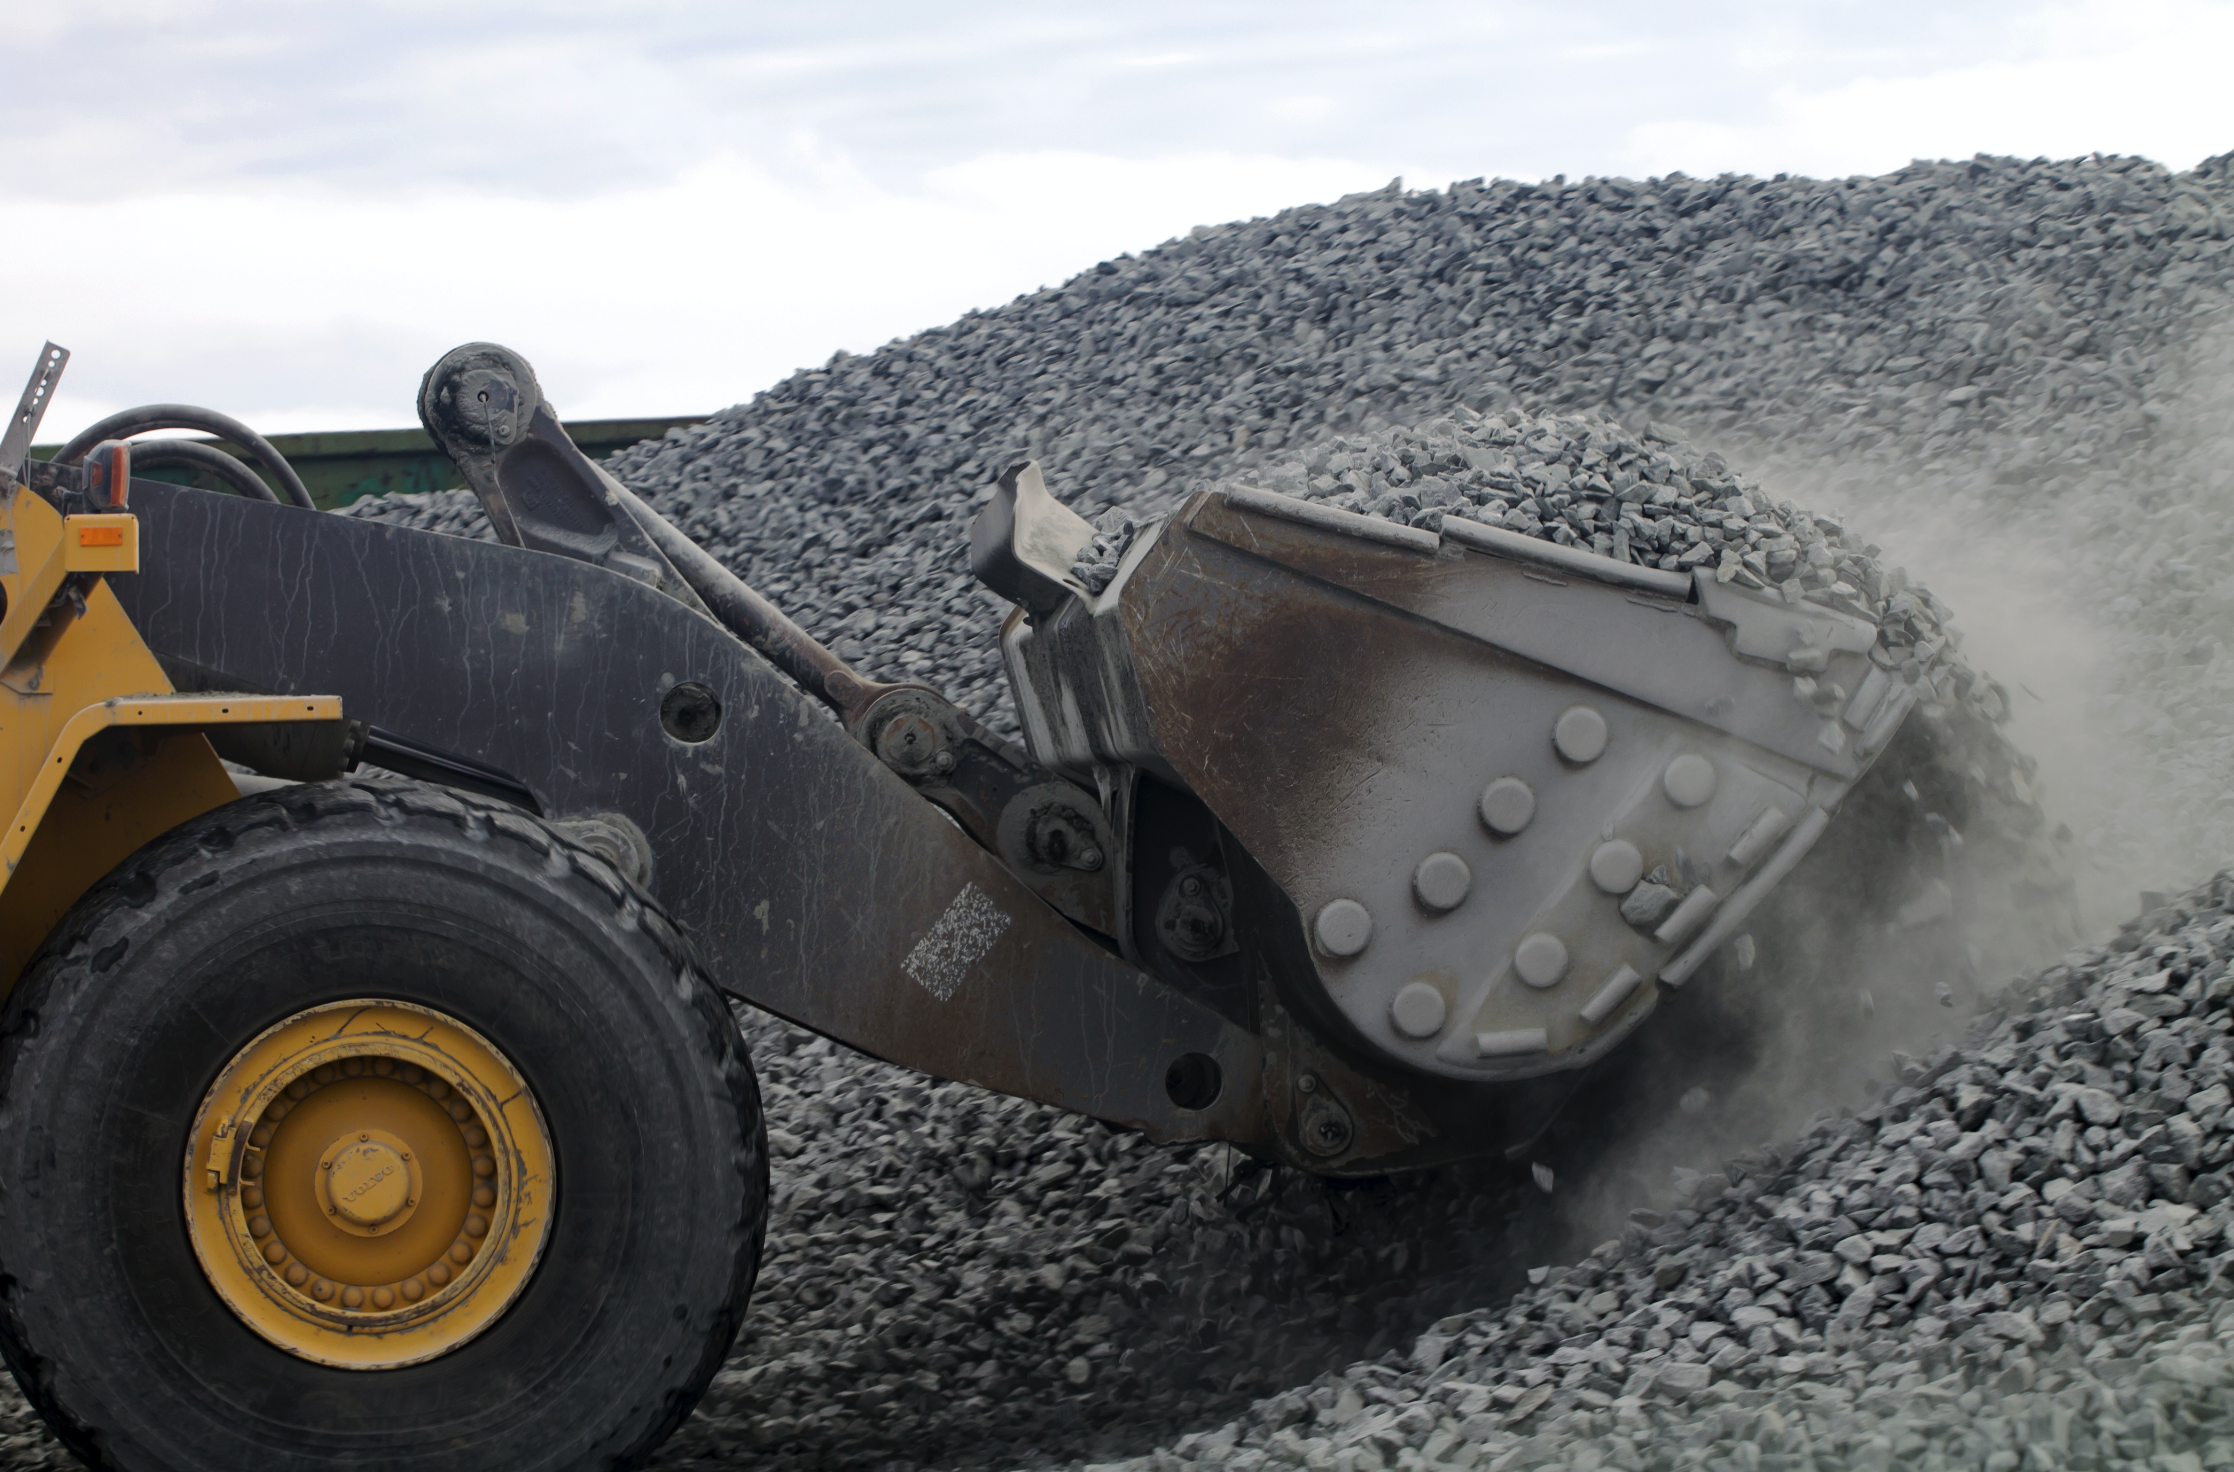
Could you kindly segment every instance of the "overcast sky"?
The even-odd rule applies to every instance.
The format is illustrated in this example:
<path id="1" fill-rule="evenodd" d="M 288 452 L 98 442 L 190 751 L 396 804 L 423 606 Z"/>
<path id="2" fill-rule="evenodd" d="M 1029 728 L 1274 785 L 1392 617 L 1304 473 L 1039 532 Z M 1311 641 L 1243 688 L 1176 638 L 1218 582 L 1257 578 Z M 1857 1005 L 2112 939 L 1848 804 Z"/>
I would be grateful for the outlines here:
<path id="1" fill-rule="evenodd" d="M 269 431 L 409 425 L 418 375 L 451 344 L 489 337 L 525 352 L 567 417 L 702 413 L 748 397 L 788 372 L 998 303 L 1203 223 L 1246 217 L 1404 179 L 1416 187 L 1476 176 L 1883 172 L 1921 155 L 2141 153 L 2181 169 L 2234 146 L 2225 61 L 2234 51 L 2234 0 L 2082 0 L 2076 4 L 1766 0 L 1210 4 L 756 3 L 370 0 L 0 0 L 9 105 L 0 112 L 0 366 L 9 396 L 47 336 L 76 352 L 43 440 L 132 402 L 185 399 L 229 411 Z"/>

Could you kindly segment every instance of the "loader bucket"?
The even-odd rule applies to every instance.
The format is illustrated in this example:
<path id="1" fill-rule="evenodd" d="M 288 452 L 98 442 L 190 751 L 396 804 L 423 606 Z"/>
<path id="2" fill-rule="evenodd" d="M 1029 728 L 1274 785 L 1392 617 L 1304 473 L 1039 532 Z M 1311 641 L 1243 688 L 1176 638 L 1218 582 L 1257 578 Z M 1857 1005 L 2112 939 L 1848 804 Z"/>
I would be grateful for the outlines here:
<path id="1" fill-rule="evenodd" d="M 1236 925 L 1268 937 L 1277 1002 L 1371 1065 L 1456 1081 L 1512 1080 L 1579 1068 L 1604 1054 L 1652 1012 L 1662 988 L 1680 987 L 1805 853 L 1915 701 L 1906 686 L 1873 663 L 1874 625 L 1834 608 L 1748 592 L 1713 577 L 1646 569 L 1450 517 L 1432 532 L 1261 492 L 1201 493 L 1130 547 L 1113 582 L 1012 614 L 1002 646 L 1031 750 L 1042 763 L 1115 792 L 1119 830 L 1140 829 L 1124 805 L 1173 785 L 1201 802 L 1269 888 L 1236 877 Z M 1136 854 L 1132 936 L 1145 961 L 1185 974 L 1155 937 L 1157 855 Z M 1215 988 L 1214 960 L 1192 969 Z M 1064 572 L 1039 557 L 1043 584 Z"/>

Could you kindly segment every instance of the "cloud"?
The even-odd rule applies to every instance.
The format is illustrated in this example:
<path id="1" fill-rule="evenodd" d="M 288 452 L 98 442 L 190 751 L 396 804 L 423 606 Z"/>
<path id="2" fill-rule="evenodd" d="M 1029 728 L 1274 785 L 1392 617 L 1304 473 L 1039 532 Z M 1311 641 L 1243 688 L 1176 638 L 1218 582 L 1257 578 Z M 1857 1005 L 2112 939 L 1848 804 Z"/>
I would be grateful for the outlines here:
<path id="1" fill-rule="evenodd" d="M 2139 154 L 2182 169 L 2234 146 L 2234 112 L 2228 109 L 2224 58 L 2234 51 L 2234 7 L 2192 0 L 2095 0 L 2028 16 L 2003 42 L 2008 53 L 1910 74 L 1866 74 L 1815 89 L 1779 83 L 1770 90 L 1760 117 L 1734 122 L 1678 116 L 1641 121 L 1631 128 L 1625 163 L 1633 173 L 1792 172 L 1829 176 L 1886 171 L 1920 157 L 1966 156 L 1972 153 L 2065 157 L 2097 152 Z"/>
<path id="2" fill-rule="evenodd" d="M 418 375 L 446 348 L 472 338 L 505 341 L 531 358 L 563 413 L 583 418 L 713 411 L 841 348 L 856 352 L 1067 277 L 1111 255 L 1148 248 L 1191 227 L 1379 185 L 1376 169 L 1355 162 L 1204 153 L 1140 160 L 1046 151 L 986 155 L 931 172 L 916 190 L 889 191 L 836 157 L 817 157 L 807 178 L 730 157 L 698 166 L 675 181 L 578 200 L 486 196 L 452 189 L 396 198 L 278 187 L 105 202 L 0 200 L 9 218 L 33 217 L 72 248 L 45 261 L 43 290 L 0 297 L 0 346 L 29 358 L 46 336 L 76 353 L 42 438 L 53 439 L 127 403 L 185 399 L 229 411 L 267 431 L 411 424 Z"/>
<path id="3" fill-rule="evenodd" d="M 1202 151 L 1423 161 L 1431 177 L 1600 171 L 1677 153 L 1690 171 L 1715 168 L 1714 150 L 1773 139 L 1787 109 L 1856 80 L 1929 78 L 2056 44 L 2078 56 L 2039 0 L 1889 0 L 1794 7 L 1762 0 L 1701 0 L 1677 8 L 1647 0 L 1388 0 L 1368 8 L 1337 0 L 1204 6 L 1189 0 L 1056 7 L 992 0 L 926 8 L 885 0 L 831 0 L 814 7 L 739 7 L 700 0 L 607 4 L 491 0 L 466 10 L 426 0 L 307 7 L 275 0 L 91 0 L 0 9 L 0 47 L 12 57 L 14 104 L 0 122 L 0 188 L 100 197 L 259 178 L 393 191 L 441 185 L 580 198 L 665 179 L 729 154 L 775 166 L 783 140 L 809 134 L 888 187 L 907 187 L 926 170 L 999 150 L 1053 149 L 1143 159 Z M 2100 6 L 2083 16 L 2106 33 L 2147 33 Z M 100 55 L 105 86 L 83 87 L 81 58 Z M 1971 153 L 1967 138 L 1952 137 L 1924 151 Z M 1282 106 L 1290 98 L 1339 99 L 1335 106 Z"/>
<path id="4" fill-rule="evenodd" d="M 704 411 L 750 395 L 789 370 L 984 308 L 1187 229 L 1406 179 L 1417 185 L 1480 176 L 1879 170 L 1922 156 L 2140 151 L 2179 166 L 2232 146 L 2217 69 L 2234 36 L 2228 0 L 1772 3 L 1768 0 L 1384 0 L 1048 6 L 993 0 L 930 8 L 884 0 L 747 8 L 701 0 L 491 0 L 466 10 L 434 0 L 303 6 L 288 0 L 30 0 L 0 7 L 0 52 L 11 60 L 11 107 L 0 115 L 0 210 L 16 223 L 3 259 L 32 288 L 0 297 L 0 367 L 50 334 L 78 350 L 55 420 L 148 399 L 191 397 L 285 428 L 408 423 L 417 374 L 447 346 L 478 335 L 512 341 L 549 372 L 554 399 L 575 415 Z"/>

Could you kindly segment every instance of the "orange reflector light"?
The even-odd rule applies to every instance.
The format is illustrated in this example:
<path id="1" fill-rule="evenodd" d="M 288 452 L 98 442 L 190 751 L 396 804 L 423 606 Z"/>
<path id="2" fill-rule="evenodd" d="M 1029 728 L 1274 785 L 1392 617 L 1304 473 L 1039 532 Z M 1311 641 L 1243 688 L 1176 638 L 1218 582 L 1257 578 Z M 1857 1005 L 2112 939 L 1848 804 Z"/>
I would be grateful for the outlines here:
<path id="1" fill-rule="evenodd" d="M 122 528 L 113 526 L 81 527 L 78 531 L 79 546 L 84 547 L 122 547 L 124 538 Z"/>

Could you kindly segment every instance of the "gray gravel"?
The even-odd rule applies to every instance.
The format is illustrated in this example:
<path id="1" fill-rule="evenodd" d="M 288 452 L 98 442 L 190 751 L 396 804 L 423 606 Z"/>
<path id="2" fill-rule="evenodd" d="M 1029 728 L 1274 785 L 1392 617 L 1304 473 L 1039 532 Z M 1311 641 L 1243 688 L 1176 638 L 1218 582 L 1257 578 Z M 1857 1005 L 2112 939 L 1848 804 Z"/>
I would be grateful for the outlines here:
<path id="1" fill-rule="evenodd" d="M 776 1019 L 744 1011 L 768 1104 L 778 1190 L 767 1266 L 735 1359 L 656 1465 L 821 1467 L 1122 1465 L 1131 1468 L 1683 1467 L 1717 1456 L 1737 1466 L 2019 1466 L 2001 1453 L 2054 1444 L 2061 1464 L 2182 1470 L 2234 1464 L 2234 1397 L 2220 1340 L 2234 1330 L 2230 1085 L 2234 1080 L 2234 874 L 2225 874 L 2001 994 L 1956 1047 L 1898 1062 L 1908 1080 L 1888 1097 L 1707 1169 L 1664 1174 L 1647 1204 L 1566 1213 L 1522 1173 L 1480 1169 L 1344 1187 L 1252 1166 L 1221 1147 L 1159 1150 L 1094 1124 L 857 1059 Z M 68 1465 L 10 1393 L 0 1412 L 8 1466 Z M 1567 1240 L 1602 1241 L 1593 1252 L 1550 1257 Z"/>
<path id="2" fill-rule="evenodd" d="M 1093 517 L 1112 505 L 1142 518 L 1204 481 L 1276 464 L 1343 431 L 1423 423 L 1456 408 L 1598 409 L 1640 429 L 1657 420 L 1699 437 L 1868 465 L 1881 451 L 1916 469 L 1972 456 L 2008 487 L 2052 502 L 2123 462 L 2161 420 L 2178 370 L 2234 269 L 2228 158 L 2176 175 L 2137 158 L 2038 162 L 1985 158 L 1846 180 L 1471 181 L 1443 191 L 1387 191 L 1214 227 L 863 356 L 841 355 L 709 420 L 618 454 L 609 467 L 813 631 L 881 677 L 931 673 L 997 730 L 1015 729 L 988 629 L 999 606 L 968 583 L 961 530 L 999 467 L 1028 454 L 1045 461 L 1056 493 Z"/>
<path id="3" fill-rule="evenodd" d="M 1482 1465 L 2016 1465 L 2024 1445 L 2060 1447 L 2069 1465 L 2218 1466 L 2223 1367 L 2209 1348 L 2226 1259 L 2220 1120 L 2170 1107 L 2210 1090 L 2224 1016 L 2202 972 L 2224 964 L 2222 920 L 2173 910 L 2041 983 L 1954 1053 L 1927 1047 L 2008 971 L 1984 940 L 2062 948 L 2048 923 L 2012 938 L 1998 922 L 2057 902 L 2056 828 L 1988 708 L 2010 693 L 1977 679 L 1913 724 L 1907 783 L 1854 797 L 1915 812 L 1832 830 L 1911 833 L 1912 893 L 1840 893 L 1835 868 L 1791 904 L 1870 913 L 1835 946 L 1764 914 L 1751 985 L 1804 991 L 1812 1048 L 1765 1048 L 1742 1077 L 1677 1058 L 1681 1009 L 1656 1028 L 1665 1096 L 1617 1096 L 1581 1118 L 1682 1119 L 1651 1165 L 1590 1137 L 1550 1142 L 1553 1190 L 1489 1167 L 1343 1190 L 1203 1150 L 1154 1151 L 1049 1111 L 935 1085 L 753 1021 L 782 1156 L 769 1272 L 737 1358 L 663 1464 L 1051 1466 L 1145 1454 L 1152 1465 L 1369 1467 L 1471 1457 Z M 1598 433 L 1721 477 L 1685 437 L 1752 468 L 1778 509 L 1801 496 L 1888 545 L 1946 513 L 1983 560 L 2044 547 L 2061 558 L 2072 601 L 2120 637 L 2107 680 L 2181 811 L 2155 838 L 2234 836 L 2234 666 L 2220 646 L 2234 616 L 2222 355 L 2234 190 L 2227 157 L 2177 176 L 2142 160 L 1979 160 L 1862 179 L 1586 181 L 1382 192 L 1193 235 L 863 357 L 841 356 L 701 425 L 622 454 L 613 470 L 871 674 L 931 679 L 998 729 L 1014 730 L 990 634 L 1002 608 L 967 577 L 962 530 L 999 465 L 1029 452 L 1108 539 L 1215 479 L 1335 474 L 1334 455 L 1397 447 L 1397 426 L 1532 429 L 1560 415 L 1562 447 Z M 1716 1161 L 1771 1134 L 1793 1062 L 1848 1067 L 1830 1093 L 1905 1069 L 1913 1091 L 1716 1173 Z M 2163 942 L 2192 953 L 2198 933 L 2217 957 L 2159 993 L 2121 986 Z M 1684 993 L 1694 1035 L 1715 1034 L 1752 991 L 1729 974 Z M 366 509 L 473 534 L 480 514 L 463 495 Z M 1612 1237 L 1621 1244 L 1527 1285 L 1516 1270 Z M 1661 1199 L 1669 1158 L 1710 1172 L 1683 1202 Z M 2030 902 L 1980 906 L 2000 935 L 1967 930 L 1986 879 Z M 2053 1016 L 2142 1017 L 2098 1043 Z M 1901 617 L 1913 651 L 1946 613 L 1926 600 Z M 2066 1134 L 2074 1188 L 2044 1203 Z M 1625 1233 L 1619 1220 L 1639 1200 L 1668 1219 Z M 1857 549 L 1816 523 L 1837 569 Z"/>
<path id="4" fill-rule="evenodd" d="M 1223 1146 L 1161 1149 L 1093 1122 L 865 1061 L 778 1020 L 743 1009 L 771 1120 L 777 1195 L 768 1262 L 735 1358 L 658 1466 L 1035 1466 L 1133 1452 L 1230 1415 L 1331 1365 L 1405 1344 L 1451 1300 L 1517 1286 L 1523 1263 L 1504 1252 L 1515 1233 L 1547 1250 L 1556 1232 L 1533 1189 L 1504 1169 L 1335 1188 L 1293 1172 L 1265 1170 Z"/>
<path id="5" fill-rule="evenodd" d="M 1537 1268 L 1505 1304 L 1439 1320 L 1409 1345 L 1259 1402 L 1247 1416 L 1122 1463 L 1145 1469 L 1609 1466 L 1676 1469 L 1723 1457 L 1732 1465 L 1929 1466 L 2143 1466 L 2165 1469 L 2234 1466 L 2234 1380 L 2222 1341 L 2234 1327 L 2234 1181 L 2233 1096 L 2234 872 L 2129 925 L 2114 942 L 2012 986 L 1959 1046 L 1913 1065 L 1912 1081 L 1885 1100 L 1736 1157 L 1724 1171 L 1690 1178 L 1668 1210 L 1634 1209 L 1628 1229 L 1568 1266 Z"/>
<path id="6" fill-rule="evenodd" d="M 1672 429 L 1648 422 L 1639 435 L 1594 412 L 1542 417 L 1514 409 L 1479 414 L 1463 406 L 1422 426 L 1335 437 L 1248 478 L 1272 490 L 1339 509 L 1439 531 L 1446 517 L 1461 518 L 1634 565 L 1678 573 L 1704 568 L 1720 582 L 1859 615 L 1878 627 L 1875 664 L 1914 690 L 1936 724 L 1958 711 L 1979 734 L 1963 756 L 2038 797 L 2037 764 L 1991 734 L 2013 708 L 2009 691 L 1965 662 L 1949 608 L 1900 568 L 1881 564 L 1881 549 L 1848 529 L 1842 517 L 1777 501 L 1759 482 L 1739 476 L 1720 455 L 1698 450 Z M 1113 509 L 1079 563 L 1099 579 L 1137 532 L 1133 518 Z M 1852 693 L 1799 672 L 1794 687 L 1835 712 Z"/>

